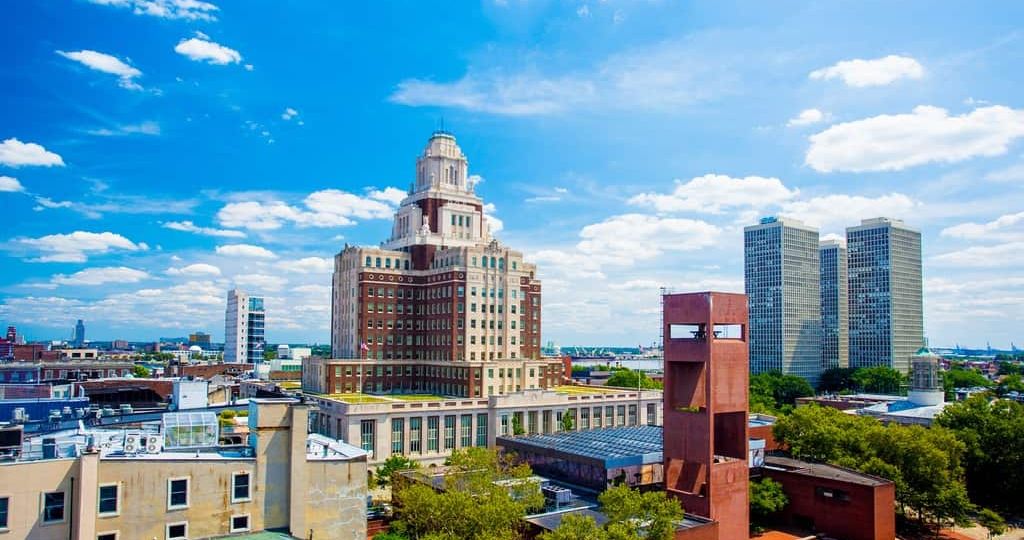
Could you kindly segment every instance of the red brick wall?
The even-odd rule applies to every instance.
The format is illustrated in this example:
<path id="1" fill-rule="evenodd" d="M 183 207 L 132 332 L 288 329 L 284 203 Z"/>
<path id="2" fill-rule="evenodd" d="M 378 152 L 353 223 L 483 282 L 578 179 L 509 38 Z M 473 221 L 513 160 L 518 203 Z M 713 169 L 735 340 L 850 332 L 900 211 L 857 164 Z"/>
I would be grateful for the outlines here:
<path id="1" fill-rule="evenodd" d="M 818 478 L 790 471 L 765 469 L 763 474 L 781 484 L 789 500 L 780 517 L 788 523 L 804 526 L 812 523 L 815 530 L 843 540 L 891 540 L 895 538 L 894 484 L 890 483 L 878 486 L 868 486 L 827 478 Z M 833 498 L 827 498 L 817 493 L 818 488 L 845 491 L 849 497 L 849 501 L 840 501 Z"/>

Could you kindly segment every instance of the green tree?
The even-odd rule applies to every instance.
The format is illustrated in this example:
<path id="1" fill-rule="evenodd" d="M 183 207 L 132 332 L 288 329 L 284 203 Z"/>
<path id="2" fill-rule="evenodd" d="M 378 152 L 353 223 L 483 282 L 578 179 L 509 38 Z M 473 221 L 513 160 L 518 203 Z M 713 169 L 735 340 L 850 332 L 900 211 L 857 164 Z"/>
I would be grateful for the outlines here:
<path id="1" fill-rule="evenodd" d="M 563 411 L 561 418 L 561 423 L 560 427 L 562 432 L 570 432 L 574 430 L 575 426 L 573 418 L 567 409 L 566 411 Z"/>
<path id="2" fill-rule="evenodd" d="M 374 474 L 376 477 L 376 484 L 379 486 L 386 486 L 390 484 L 392 477 L 395 472 L 404 470 L 415 469 L 419 467 L 418 463 L 402 455 L 392 455 L 387 458 L 382 465 L 378 466 Z"/>
<path id="3" fill-rule="evenodd" d="M 538 484 L 531 479 L 532 473 L 528 465 L 517 464 L 510 455 L 500 455 L 495 451 L 482 448 L 469 448 L 453 452 L 443 490 L 437 491 L 430 485 L 420 482 L 403 482 L 393 488 L 393 499 L 396 504 L 399 528 L 411 537 L 419 539 L 514 540 L 518 538 L 527 510 L 543 507 L 543 498 Z"/>
<path id="4" fill-rule="evenodd" d="M 886 366 L 874 366 L 876 367 L 860 368 L 855 371 L 852 376 L 858 390 L 864 392 L 875 393 L 898 394 L 907 381 L 906 376 L 901 372 Z"/>
<path id="5" fill-rule="evenodd" d="M 638 387 L 638 377 L 639 379 L 639 387 L 643 389 L 658 389 L 662 388 L 662 384 L 649 378 L 645 373 L 627 368 L 615 369 L 608 379 L 606 384 L 611 387 L 630 388 L 634 389 Z"/>
<path id="6" fill-rule="evenodd" d="M 521 415 L 513 414 L 511 422 L 512 431 L 514 436 L 517 436 L 525 434 L 525 430 L 522 424 Z"/>
<path id="7" fill-rule="evenodd" d="M 132 376 L 139 378 L 148 378 L 150 375 L 150 370 L 144 366 L 140 364 L 135 364 L 132 368 Z"/>
<path id="8" fill-rule="evenodd" d="M 848 390 L 852 390 L 856 388 L 856 382 L 853 376 L 857 368 L 841 368 L 837 367 L 823 371 L 819 378 L 818 390 L 824 392 L 831 392 L 836 393 Z"/>
<path id="9" fill-rule="evenodd" d="M 1016 513 L 1024 512 L 1024 498 L 1019 496 L 1020 486 L 1024 485 L 1024 405 L 1010 400 L 1002 399 L 991 400 L 988 396 L 976 395 L 964 401 L 948 405 L 936 419 L 935 425 L 950 429 L 965 446 L 964 462 L 967 486 L 972 499 L 979 504 Z"/>
<path id="10" fill-rule="evenodd" d="M 778 371 L 750 375 L 750 393 L 751 411 L 775 414 L 789 410 L 795 403 L 798 397 L 814 396 L 814 390 L 806 380 L 801 377 L 793 375 L 784 375 Z"/>
<path id="11" fill-rule="evenodd" d="M 988 537 L 991 538 L 1003 534 L 1007 531 L 1007 526 L 1005 521 L 999 514 L 989 508 L 984 508 L 979 511 L 978 518 L 978 524 L 984 527 L 988 530 Z"/>
<path id="12" fill-rule="evenodd" d="M 277 353 L 276 348 L 269 348 L 269 347 L 264 350 L 263 357 L 264 360 L 267 361 L 273 360 L 277 358 Z"/>
<path id="13" fill-rule="evenodd" d="M 572 514 L 568 514 L 562 520 L 557 528 L 540 536 L 540 540 L 608 540 L 608 533 L 600 526 L 596 522 L 592 517 Z"/>
<path id="14" fill-rule="evenodd" d="M 603 513 L 610 519 L 606 526 L 611 538 L 643 538 L 649 540 L 670 540 L 675 537 L 676 523 L 684 517 L 683 508 L 677 500 L 669 498 L 664 491 L 653 491 L 642 493 L 625 485 L 619 485 L 608 489 L 598 497 Z"/>
<path id="15" fill-rule="evenodd" d="M 1024 380 L 1020 374 L 1010 374 L 1002 377 L 997 386 L 996 390 L 998 395 L 1002 396 L 1012 391 L 1015 391 L 1019 393 L 1024 393 Z"/>
<path id="16" fill-rule="evenodd" d="M 973 368 L 965 368 L 961 366 L 955 366 L 950 369 L 941 373 L 941 377 L 944 390 L 948 397 L 952 395 L 955 388 L 991 387 L 993 384 L 989 379 L 978 370 Z"/>
<path id="17" fill-rule="evenodd" d="M 998 368 L 998 375 L 1019 375 L 1024 373 L 1021 363 L 1013 361 L 1009 355 L 1000 354 L 996 357 Z"/>
<path id="18" fill-rule="evenodd" d="M 765 478 L 760 481 L 754 482 L 750 482 L 750 511 L 752 521 L 760 525 L 773 514 L 782 510 L 789 502 L 788 498 L 784 492 L 781 484 L 769 478 Z"/>

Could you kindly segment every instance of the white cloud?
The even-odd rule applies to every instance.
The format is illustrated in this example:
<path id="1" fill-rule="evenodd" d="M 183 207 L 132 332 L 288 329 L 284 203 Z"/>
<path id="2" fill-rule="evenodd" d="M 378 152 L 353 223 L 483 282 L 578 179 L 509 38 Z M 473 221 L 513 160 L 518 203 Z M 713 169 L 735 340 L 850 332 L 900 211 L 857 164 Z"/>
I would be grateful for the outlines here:
<path id="1" fill-rule="evenodd" d="M 110 283 L 135 283 L 149 278 L 149 274 L 143 271 L 121 266 L 122 267 L 97 267 L 85 269 L 70 275 L 59 274 L 52 277 L 51 282 L 58 285 L 100 285 Z"/>
<path id="2" fill-rule="evenodd" d="M 631 205 L 651 207 L 658 212 L 701 212 L 719 215 L 729 208 L 760 208 L 778 204 L 795 198 L 800 192 L 796 189 L 789 189 L 777 178 L 768 178 L 757 176 L 738 178 L 717 174 L 707 174 L 700 177 L 696 177 L 684 183 L 677 179 L 675 188 L 670 194 L 652 193 L 643 193 L 633 197 L 628 201 Z"/>
<path id="3" fill-rule="evenodd" d="M 178 268 L 174 267 L 168 268 L 166 272 L 169 275 L 178 276 L 182 275 L 191 276 L 220 276 L 222 272 L 219 267 L 210 264 L 202 263 L 197 263 Z"/>
<path id="4" fill-rule="evenodd" d="M 846 239 L 844 235 L 837 233 L 827 233 L 823 234 L 819 237 L 820 242 L 833 241 L 839 242 L 841 245 L 846 246 Z"/>
<path id="5" fill-rule="evenodd" d="M 168 19 L 178 19 L 212 21 L 216 20 L 214 14 L 219 8 L 214 4 L 199 0 L 88 0 L 92 3 L 131 9 L 134 14 L 152 16 Z"/>
<path id="6" fill-rule="evenodd" d="M 910 57 L 894 55 L 889 55 L 881 58 L 867 60 L 861 59 L 843 60 L 831 66 L 813 71 L 808 75 L 810 79 L 821 80 L 841 79 L 847 86 L 856 87 L 883 86 L 904 78 L 911 79 L 921 79 L 924 75 L 924 68 L 918 61 Z"/>
<path id="7" fill-rule="evenodd" d="M 279 291 L 287 284 L 287 280 L 282 277 L 264 274 L 243 274 L 237 275 L 233 278 L 236 285 L 261 291 L 270 291 L 274 292 Z"/>
<path id="8" fill-rule="evenodd" d="M 0 192 L 20 192 L 24 191 L 23 185 L 16 179 L 12 177 L 6 176 L 0 176 Z"/>
<path id="9" fill-rule="evenodd" d="M 136 90 L 143 89 L 134 79 L 142 76 L 142 72 L 136 68 L 111 55 L 91 50 L 68 52 L 57 50 L 57 54 L 80 63 L 94 70 L 118 76 L 120 86 L 127 89 Z"/>
<path id="10" fill-rule="evenodd" d="M 805 157 L 805 163 L 819 172 L 848 171 L 853 172 L 902 170 L 906 168 L 933 162 L 954 163 L 980 156 L 994 156 L 1006 153 L 1010 143 L 1024 135 L 1024 110 L 1017 110 L 1002 106 L 983 107 L 959 116 L 950 116 L 945 109 L 931 106 L 918 106 L 909 114 L 881 115 L 851 122 L 836 124 L 810 137 L 810 144 Z"/>
<path id="11" fill-rule="evenodd" d="M 24 238 L 15 240 L 16 244 L 35 249 L 43 253 L 31 262 L 85 262 L 91 254 L 104 254 L 113 250 L 140 251 L 148 250 L 148 246 L 144 242 L 136 243 L 119 234 L 109 232 L 97 233 L 82 231 L 75 231 L 68 234 L 57 234 L 49 235 L 38 238 Z"/>
<path id="12" fill-rule="evenodd" d="M 590 16 L 590 11 L 588 6 L 585 4 L 576 9 L 576 14 L 581 18 L 586 18 Z"/>
<path id="13" fill-rule="evenodd" d="M 714 245 L 718 240 L 722 231 L 717 227 L 704 221 L 680 218 L 668 218 L 639 214 L 624 214 L 609 218 L 601 222 L 583 227 L 579 233 L 582 240 L 576 245 L 580 252 L 595 257 L 607 257 L 612 259 L 639 260 L 655 257 L 669 251 L 691 251 Z"/>
<path id="14" fill-rule="evenodd" d="M 231 245 L 218 246 L 215 250 L 217 254 L 232 257 L 241 257 L 259 259 L 276 259 L 277 255 L 264 247 L 247 244 L 229 244 Z"/>
<path id="15" fill-rule="evenodd" d="M 307 196 L 303 202 L 304 208 L 289 205 L 280 201 L 259 202 L 251 201 L 227 203 L 217 214 L 218 221 L 224 226 L 242 228 L 253 230 L 274 230 L 289 222 L 301 227 L 337 227 L 353 225 L 356 219 L 386 219 L 393 216 L 394 207 L 378 199 L 393 200 L 397 190 L 392 187 L 384 190 L 371 192 L 371 197 L 363 197 L 339 190 L 331 189 L 314 192 Z"/>
<path id="16" fill-rule="evenodd" d="M 195 61 L 204 61 L 210 64 L 219 65 L 225 65 L 233 63 L 238 63 L 243 59 L 238 51 L 211 41 L 206 40 L 201 37 L 192 37 L 194 38 L 184 39 L 174 47 L 174 51 Z"/>
<path id="17" fill-rule="evenodd" d="M 595 89 L 593 83 L 569 77 L 548 78 L 535 74 L 524 73 L 509 76 L 498 73 L 475 74 L 471 73 L 454 82 L 442 83 L 419 79 L 408 79 L 399 83 L 395 91 L 389 98 L 392 102 L 412 106 L 435 106 L 465 109 L 471 111 L 513 116 L 522 116 L 548 114 L 563 110 L 570 105 L 585 101 L 594 95 Z"/>
<path id="18" fill-rule="evenodd" d="M 548 195 L 546 196 L 538 196 L 526 198 L 523 202 L 530 203 L 556 202 L 561 201 L 561 197 L 556 195 Z"/>
<path id="19" fill-rule="evenodd" d="M 824 121 L 827 117 L 827 115 L 818 109 L 814 108 L 802 110 L 796 117 L 791 118 L 787 123 L 789 127 L 809 125 Z"/>
<path id="20" fill-rule="evenodd" d="M 138 124 L 129 124 L 116 126 L 114 129 L 106 128 L 101 128 L 87 131 L 88 134 L 99 136 L 113 136 L 136 135 L 136 134 L 157 136 L 161 134 L 161 129 L 159 123 L 152 121 L 146 121 Z"/>
<path id="21" fill-rule="evenodd" d="M 298 115 L 298 111 L 291 107 L 287 107 L 281 115 L 282 119 L 287 121 L 292 119 Z"/>
<path id="22" fill-rule="evenodd" d="M 1007 230 L 1024 223 L 1024 212 L 1003 215 L 992 221 L 982 223 L 968 222 L 946 228 L 941 231 L 941 235 L 954 238 L 977 240 L 1007 240 L 1019 238 L 1024 238 L 1024 230 L 1018 231 L 1007 231 Z"/>
<path id="23" fill-rule="evenodd" d="M 1014 165 L 988 173 L 985 177 L 986 180 L 997 182 L 1024 182 L 1024 163 Z"/>
<path id="24" fill-rule="evenodd" d="M 9 138 L 0 143 L 0 164 L 12 167 L 31 166 L 65 166 L 61 156 L 47 150 L 41 145 L 34 143 L 24 143 L 16 138 Z"/>
<path id="25" fill-rule="evenodd" d="M 1015 241 L 992 246 L 974 246 L 961 250 L 946 253 L 933 257 L 931 261 L 944 266 L 985 268 L 998 267 L 1019 267 L 1024 264 L 1024 241 Z"/>
<path id="26" fill-rule="evenodd" d="M 495 216 L 494 215 L 497 211 L 496 206 L 492 203 L 484 203 L 483 210 L 485 223 L 490 230 L 491 234 L 495 234 L 503 230 L 504 226 L 503 221 Z"/>
<path id="27" fill-rule="evenodd" d="M 180 222 L 167 222 L 162 224 L 164 228 L 180 231 L 187 232 L 216 237 L 235 238 L 243 238 L 247 235 L 241 231 L 197 226 L 191 221 L 182 221 Z"/>
<path id="28" fill-rule="evenodd" d="M 795 200 L 781 205 L 781 213 L 798 219 L 827 231 L 845 231 L 845 227 L 859 224 L 861 219 L 881 216 L 899 218 L 912 215 L 922 204 L 904 194 L 893 193 L 875 197 L 839 194 L 816 197 L 804 200 Z"/>
<path id="29" fill-rule="evenodd" d="M 334 267 L 333 260 L 328 258 L 316 257 L 306 257 L 294 261 L 290 261 L 282 265 L 284 269 L 290 272 L 307 274 L 326 273 L 331 273 Z"/>
<path id="30" fill-rule="evenodd" d="M 406 191 L 393 187 L 387 187 L 383 190 L 373 190 L 368 193 L 369 197 L 376 200 L 384 201 L 396 206 L 409 195 Z"/>

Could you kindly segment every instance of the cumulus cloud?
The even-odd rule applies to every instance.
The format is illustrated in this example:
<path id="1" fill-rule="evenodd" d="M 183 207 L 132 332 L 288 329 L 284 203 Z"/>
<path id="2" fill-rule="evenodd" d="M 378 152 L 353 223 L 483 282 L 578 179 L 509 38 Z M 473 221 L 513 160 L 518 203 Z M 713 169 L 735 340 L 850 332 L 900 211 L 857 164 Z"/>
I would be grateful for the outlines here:
<path id="1" fill-rule="evenodd" d="M 718 241 L 721 231 L 718 227 L 703 221 L 680 218 L 666 218 L 641 214 L 623 214 L 583 227 L 579 233 L 581 240 L 576 246 L 582 253 L 593 256 L 601 256 L 628 259 L 645 259 L 655 257 L 667 251 L 690 251 L 700 249 L 714 244 Z M 628 257 L 622 256 L 628 253 Z"/>
<path id="2" fill-rule="evenodd" d="M 35 262 L 85 262 L 90 255 L 104 254 L 114 250 L 135 251 L 147 250 L 148 246 L 143 242 L 136 243 L 119 234 L 108 232 L 97 233 L 82 231 L 75 231 L 68 234 L 57 234 L 49 235 L 38 238 L 23 238 L 15 240 L 14 244 L 40 251 L 40 256 L 30 261 Z"/>
<path id="3" fill-rule="evenodd" d="M 895 171 L 932 162 L 953 163 L 981 156 L 994 156 L 1006 153 L 1010 143 L 1024 135 L 1024 111 L 1001 106 L 984 107 L 958 116 L 950 116 L 946 109 L 930 106 L 917 106 L 910 114 L 881 115 L 860 120 L 833 125 L 809 138 L 810 144 L 805 157 L 805 163 L 819 172 L 847 171 L 854 172 L 877 171 Z"/>
<path id="4" fill-rule="evenodd" d="M 168 229 L 216 237 L 235 238 L 243 238 L 247 235 L 241 231 L 197 226 L 191 221 L 181 221 L 179 222 L 169 222 L 163 223 L 163 227 Z"/>
<path id="5" fill-rule="evenodd" d="M 270 291 L 274 292 L 279 291 L 287 284 L 287 279 L 277 276 L 262 274 L 242 274 L 234 277 L 233 279 L 236 285 L 261 291 Z"/>
<path id="6" fill-rule="evenodd" d="M 972 246 L 962 250 L 949 252 L 933 257 L 932 261 L 940 265 L 970 268 L 1019 267 L 1024 264 L 1024 241 L 1014 241 L 991 246 Z"/>
<path id="7" fill-rule="evenodd" d="M 0 176 L 0 192 L 20 192 L 24 191 L 23 185 L 16 179 L 12 177 L 6 176 Z"/>
<path id="8" fill-rule="evenodd" d="M 994 182 L 1024 182 L 1024 164 L 1018 164 L 987 173 L 984 179 Z"/>
<path id="9" fill-rule="evenodd" d="M 187 57 L 194 61 L 203 62 L 216 65 L 224 65 L 241 62 L 242 56 L 238 51 L 209 40 L 206 35 L 200 34 L 195 37 L 181 40 L 174 48 L 175 52 Z"/>
<path id="10" fill-rule="evenodd" d="M 992 240 L 1001 239 L 1024 238 L 1024 230 L 1014 230 L 1020 229 L 1019 225 L 1024 224 L 1024 212 L 1003 215 L 994 220 L 984 223 L 968 222 L 946 228 L 941 231 L 941 236 L 964 239 L 976 240 L 985 239 Z"/>
<path id="11" fill-rule="evenodd" d="M 212 21 L 216 20 L 214 13 L 220 9 L 212 3 L 199 0 L 87 0 L 95 4 L 131 9 L 134 14 L 139 15 L 153 16 L 166 19 L 175 19 Z"/>
<path id="12" fill-rule="evenodd" d="M 373 199 L 387 202 L 393 205 L 397 206 L 406 198 L 408 194 L 406 191 L 393 187 L 387 187 L 383 190 L 373 190 L 368 193 L 369 197 Z"/>
<path id="13" fill-rule="evenodd" d="M 722 214 L 726 209 L 743 208 L 759 208 L 778 204 L 795 198 L 800 192 L 796 189 L 788 189 L 779 178 L 754 176 L 738 178 L 717 174 L 708 174 L 683 182 L 677 180 L 675 189 L 670 193 L 643 193 L 629 199 L 628 204 L 649 207 L 661 213 L 680 212 L 700 212 L 714 214 Z"/>
<path id="14" fill-rule="evenodd" d="M 278 256 L 271 251 L 260 246 L 245 244 L 231 244 L 216 247 L 216 253 L 224 256 L 260 259 L 276 259 Z"/>
<path id="15" fill-rule="evenodd" d="M 141 71 L 112 55 L 91 50 L 84 50 L 69 52 L 59 50 L 55 52 L 64 57 L 80 63 L 94 70 L 109 74 L 116 75 L 119 79 L 119 85 L 124 88 L 134 90 L 139 90 L 143 88 L 134 80 L 142 75 Z"/>
<path id="16" fill-rule="evenodd" d="M 814 108 L 802 110 L 797 116 L 792 118 L 787 122 L 787 126 L 791 127 L 808 125 L 818 123 L 823 121 L 826 119 L 827 115 L 818 109 Z"/>
<path id="17" fill-rule="evenodd" d="M 49 151 L 37 143 L 24 143 L 16 138 L 9 138 L 0 143 L 0 164 L 15 168 L 23 166 L 42 166 L 46 167 L 57 166 L 65 166 L 62 158 L 57 154 Z"/>
<path id="18" fill-rule="evenodd" d="M 568 77 L 548 78 L 535 74 L 506 75 L 495 73 L 477 74 L 468 74 L 456 81 L 446 83 L 420 79 L 408 79 L 400 82 L 390 98 L 392 102 L 412 106 L 433 106 L 459 108 L 471 111 L 513 116 L 521 116 L 547 114 L 564 110 L 567 106 L 585 101 L 595 95 L 595 88 L 591 82 Z"/>
<path id="19" fill-rule="evenodd" d="M 889 55 L 884 57 L 875 59 L 861 59 L 843 60 L 833 65 L 813 71 L 809 74 L 809 78 L 815 80 L 822 80 L 841 79 L 847 86 L 856 87 L 884 86 L 901 79 L 919 79 L 923 77 L 925 71 L 922 65 L 914 58 L 896 55 Z"/>
<path id="20" fill-rule="evenodd" d="M 70 275 L 59 274 L 52 277 L 51 282 L 58 285 L 100 285 L 110 283 L 135 283 L 149 278 L 149 273 L 128 267 L 121 266 L 119 267 L 97 267 L 85 269 Z"/>
<path id="21" fill-rule="evenodd" d="M 284 269 L 290 272 L 307 274 L 324 273 L 328 273 L 332 272 L 334 267 L 332 259 L 319 257 L 307 257 L 292 261 L 283 265 Z"/>
<path id="22" fill-rule="evenodd" d="M 172 267 L 167 269 L 166 272 L 168 275 L 179 276 L 220 276 L 222 272 L 220 268 L 211 264 L 201 263 L 197 263 L 181 267 Z"/>
<path id="23" fill-rule="evenodd" d="M 336 227 L 355 225 L 357 219 L 386 219 L 392 217 L 394 209 L 387 201 L 393 200 L 396 189 L 388 188 L 382 191 L 371 192 L 371 197 L 363 197 L 336 189 L 323 190 L 311 193 L 303 201 L 303 207 L 290 205 L 281 201 L 258 202 L 254 201 L 230 202 L 218 211 L 217 219 L 224 227 L 243 228 L 253 230 L 275 230 L 288 223 L 301 227 Z"/>
<path id="24" fill-rule="evenodd" d="M 861 219 L 881 216 L 899 218 L 909 216 L 919 208 L 921 203 L 904 194 L 892 193 L 875 197 L 840 194 L 817 197 L 804 200 L 795 200 L 781 205 L 781 213 L 798 219 L 827 231 L 844 231 L 845 227 L 859 224 Z"/>
<path id="25" fill-rule="evenodd" d="M 299 114 L 297 110 L 288 106 L 281 115 L 282 119 L 287 121 L 292 119 Z"/>

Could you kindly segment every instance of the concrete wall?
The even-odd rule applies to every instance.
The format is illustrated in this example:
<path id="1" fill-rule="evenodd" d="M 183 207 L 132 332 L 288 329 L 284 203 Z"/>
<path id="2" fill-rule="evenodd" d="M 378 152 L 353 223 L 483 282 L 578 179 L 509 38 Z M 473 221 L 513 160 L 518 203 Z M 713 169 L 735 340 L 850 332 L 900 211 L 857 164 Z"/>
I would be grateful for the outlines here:
<path id="1" fill-rule="evenodd" d="M 0 496 L 9 497 L 8 517 L 10 529 L 5 533 L 0 533 L 0 537 L 4 540 L 24 539 L 43 540 L 68 540 L 71 526 L 72 505 L 77 505 L 71 483 L 80 483 L 78 462 L 74 459 L 60 459 L 18 464 L 8 463 L 0 464 Z M 42 492 L 63 491 L 65 495 L 65 516 L 62 522 L 51 524 L 42 524 Z"/>

